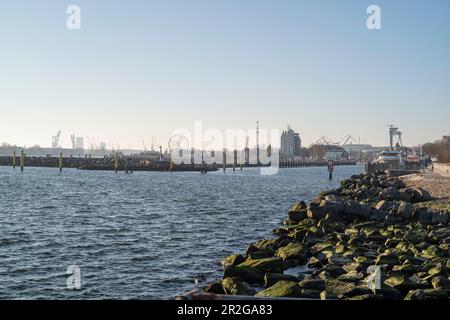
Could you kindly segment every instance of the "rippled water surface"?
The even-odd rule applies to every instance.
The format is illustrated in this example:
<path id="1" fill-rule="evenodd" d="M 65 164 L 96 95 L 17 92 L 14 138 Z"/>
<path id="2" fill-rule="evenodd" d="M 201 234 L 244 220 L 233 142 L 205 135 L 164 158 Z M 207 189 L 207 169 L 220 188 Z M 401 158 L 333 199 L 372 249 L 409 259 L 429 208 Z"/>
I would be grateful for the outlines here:
<path id="1" fill-rule="evenodd" d="M 246 169 L 242 172 L 217 172 L 204 175 L 197 173 L 136 172 L 130 175 L 122 173 L 68 170 L 60 174 L 57 169 L 39 168 L 25 168 L 24 174 L 9 167 L 0 167 L 0 298 L 46 298 L 95 299 L 99 298 L 128 299 L 171 298 L 221 276 L 221 270 L 216 261 L 229 254 L 243 251 L 249 243 L 259 239 L 271 237 L 271 230 L 282 223 L 292 202 L 300 200 L 309 200 L 320 191 L 337 186 L 339 181 L 363 170 L 360 166 L 335 167 L 334 180 L 328 182 L 326 168 L 307 168 L 283 169 L 274 176 L 261 176 L 258 169 Z M 68 290 L 66 270 L 72 264 L 81 268 L 81 290 Z"/>

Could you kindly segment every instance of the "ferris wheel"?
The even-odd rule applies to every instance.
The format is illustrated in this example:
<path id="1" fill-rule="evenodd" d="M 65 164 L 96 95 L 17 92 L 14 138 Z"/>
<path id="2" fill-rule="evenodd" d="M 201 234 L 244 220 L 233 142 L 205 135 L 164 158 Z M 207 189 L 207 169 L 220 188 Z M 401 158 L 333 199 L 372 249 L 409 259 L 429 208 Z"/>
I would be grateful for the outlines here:
<path id="1" fill-rule="evenodd" d="M 168 148 L 169 152 L 175 151 L 179 151 L 180 157 L 184 156 L 183 155 L 183 150 L 188 150 L 189 148 L 189 143 L 188 139 L 184 136 L 180 134 L 176 134 L 172 136 L 171 136 L 168 143 Z"/>

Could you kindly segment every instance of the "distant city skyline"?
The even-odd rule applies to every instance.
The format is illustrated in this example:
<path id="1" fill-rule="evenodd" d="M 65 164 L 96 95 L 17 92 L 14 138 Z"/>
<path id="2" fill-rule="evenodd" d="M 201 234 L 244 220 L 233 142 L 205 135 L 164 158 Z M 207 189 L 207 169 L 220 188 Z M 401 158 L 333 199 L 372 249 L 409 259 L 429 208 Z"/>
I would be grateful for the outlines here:
<path id="1" fill-rule="evenodd" d="M 116 2 L 103 0 L 93 1 L 18 1 L 0 4 L 0 141 L 18 145 L 50 147 L 52 136 L 62 129 L 61 147 L 71 147 L 71 133 L 84 138 L 84 148 L 90 147 L 87 138 L 127 148 L 142 149 L 144 140 L 149 150 L 154 136 L 156 146 L 166 146 L 171 134 L 178 128 L 191 129 L 194 121 L 201 120 L 205 128 L 254 130 L 258 119 L 262 128 L 283 130 L 289 125 L 300 134 L 303 146 L 308 146 L 324 135 L 336 141 L 349 134 L 362 143 L 383 146 L 389 145 L 387 125 L 394 124 L 400 128 L 404 145 L 411 146 L 435 140 L 450 134 L 450 22 L 448 18 L 450 2 L 443 0 L 432 1 L 344 1 L 232 1 L 182 0 Z M 81 8 L 81 30 L 68 30 L 66 8 L 74 3 Z M 367 30 L 367 6 L 377 4 L 381 10 L 381 30 Z"/>

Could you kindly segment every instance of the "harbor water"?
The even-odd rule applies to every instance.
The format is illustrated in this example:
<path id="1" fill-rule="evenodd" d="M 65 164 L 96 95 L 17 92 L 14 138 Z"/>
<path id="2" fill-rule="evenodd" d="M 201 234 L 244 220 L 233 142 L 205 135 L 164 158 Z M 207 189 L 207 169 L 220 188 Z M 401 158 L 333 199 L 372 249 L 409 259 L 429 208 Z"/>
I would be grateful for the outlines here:
<path id="1" fill-rule="evenodd" d="M 271 238 L 271 230 L 281 224 L 293 202 L 301 200 L 310 200 L 321 191 L 337 187 L 340 180 L 363 171 L 363 166 L 339 166 L 334 169 L 333 181 L 329 181 L 327 167 L 281 169 L 276 175 L 262 176 L 257 168 L 238 170 L 234 173 L 229 169 L 225 175 L 220 171 L 204 174 L 193 172 L 136 172 L 132 174 L 66 169 L 61 173 L 55 168 L 26 168 L 23 173 L 10 167 L 0 167 L 0 299 L 170 299 L 181 293 L 200 287 L 223 275 L 217 260 L 232 253 L 244 251 L 248 244 L 259 239 Z M 81 287 L 78 291 L 67 288 L 68 266 L 78 266 L 81 273 Z"/>

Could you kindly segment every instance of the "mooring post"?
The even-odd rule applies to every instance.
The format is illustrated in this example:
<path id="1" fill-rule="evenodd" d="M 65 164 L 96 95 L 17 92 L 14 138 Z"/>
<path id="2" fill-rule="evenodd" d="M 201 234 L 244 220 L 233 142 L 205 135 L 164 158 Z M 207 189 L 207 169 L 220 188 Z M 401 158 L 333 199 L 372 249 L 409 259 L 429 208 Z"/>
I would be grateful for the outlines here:
<path id="1" fill-rule="evenodd" d="M 233 157 L 233 171 L 234 173 L 236 169 L 237 159 L 237 150 L 234 150 Z"/>
<path id="2" fill-rule="evenodd" d="M 21 172 L 25 171 L 24 170 L 25 158 L 24 151 L 22 148 L 21 152 L 20 165 Z"/>
<path id="3" fill-rule="evenodd" d="M 329 160 L 328 163 L 329 181 L 330 180 L 332 180 L 332 177 L 334 168 L 334 164 L 333 160 Z"/>
<path id="4" fill-rule="evenodd" d="M 63 162 L 63 155 L 61 150 L 59 157 L 59 171 L 62 172 Z"/>
<path id="5" fill-rule="evenodd" d="M 116 152 L 115 155 L 115 173 L 117 173 L 119 168 L 119 161 L 118 152 Z"/>
<path id="6" fill-rule="evenodd" d="M 126 158 L 125 163 L 125 172 L 127 175 L 129 170 L 128 167 L 128 158 Z"/>
<path id="7" fill-rule="evenodd" d="M 13 169 L 15 169 L 16 165 L 16 152 L 14 149 L 13 156 L 13 160 L 12 158 L 13 165 Z"/>
<path id="8" fill-rule="evenodd" d="M 242 152 L 241 152 L 240 167 L 241 172 L 243 169 L 243 164 L 244 158 L 243 160 L 242 157 Z M 245 159 L 245 150 L 244 152 L 244 157 Z"/>
<path id="9" fill-rule="evenodd" d="M 224 148 L 223 151 L 223 172 L 226 173 L 226 148 Z"/>

